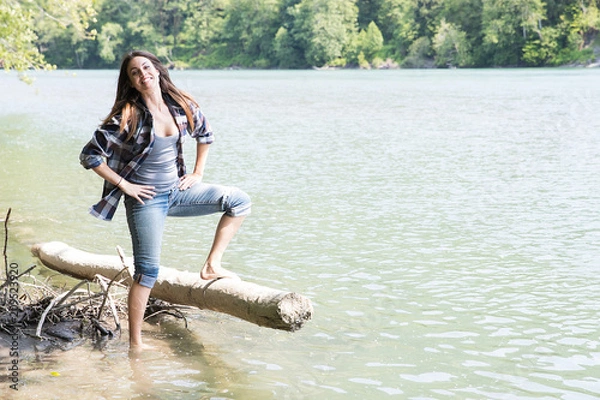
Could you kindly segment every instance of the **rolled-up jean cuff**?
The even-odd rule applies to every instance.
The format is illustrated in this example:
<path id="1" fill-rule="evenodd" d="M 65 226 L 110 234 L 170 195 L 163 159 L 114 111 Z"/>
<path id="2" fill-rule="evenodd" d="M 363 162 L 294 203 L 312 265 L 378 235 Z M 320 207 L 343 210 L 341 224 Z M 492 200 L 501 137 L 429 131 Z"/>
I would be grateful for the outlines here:
<path id="1" fill-rule="evenodd" d="M 230 188 L 231 192 L 224 196 L 223 201 L 225 208 L 225 213 L 230 216 L 235 217 L 248 216 L 251 212 L 252 203 L 249 196 L 243 191 L 239 189 L 235 188 Z"/>
<path id="2" fill-rule="evenodd" d="M 229 210 L 226 214 L 233 217 L 239 217 L 246 216 L 250 215 L 251 211 L 251 207 L 249 206 L 245 206 L 243 207 L 233 208 Z"/>
<path id="3" fill-rule="evenodd" d="M 153 277 L 146 275 L 138 273 L 135 273 L 133 277 L 134 281 L 142 286 L 150 288 L 154 288 L 153 287 L 157 279 L 156 277 Z"/>

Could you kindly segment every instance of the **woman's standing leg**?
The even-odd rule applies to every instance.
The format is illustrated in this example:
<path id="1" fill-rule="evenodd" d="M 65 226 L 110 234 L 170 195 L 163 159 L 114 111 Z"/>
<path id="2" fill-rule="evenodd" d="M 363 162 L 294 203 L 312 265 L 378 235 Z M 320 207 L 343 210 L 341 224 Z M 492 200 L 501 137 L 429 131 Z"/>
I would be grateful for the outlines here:
<path id="1" fill-rule="evenodd" d="M 129 336 L 130 348 L 142 346 L 142 325 L 146 307 L 151 290 L 152 289 L 134 282 L 130 289 L 128 297 L 128 310 Z"/>
<path id="2" fill-rule="evenodd" d="M 141 204 L 131 197 L 125 199 L 128 226 L 131 234 L 135 271 L 133 278 L 134 281 L 129 291 L 128 302 L 130 347 L 138 347 L 142 345 L 142 329 L 143 319 L 148 299 L 157 277 L 160 264 L 160 258 L 164 223 L 168 209 L 169 192 L 157 194 L 154 198 L 145 200 L 145 204 Z"/>

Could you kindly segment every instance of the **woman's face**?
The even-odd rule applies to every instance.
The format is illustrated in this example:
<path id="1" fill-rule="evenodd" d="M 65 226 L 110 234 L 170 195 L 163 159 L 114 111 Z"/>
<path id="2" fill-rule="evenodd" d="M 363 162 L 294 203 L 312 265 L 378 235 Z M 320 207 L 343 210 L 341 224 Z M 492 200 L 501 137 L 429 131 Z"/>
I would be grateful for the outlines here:
<path id="1" fill-rule="evenodd" d="M 159 73 L 150 60 L 142 56 L 138 56 L 131 59 L 128 65 L 127 70 L 132 86 L 141 93 L 142 93 L 159 89 Z"/>

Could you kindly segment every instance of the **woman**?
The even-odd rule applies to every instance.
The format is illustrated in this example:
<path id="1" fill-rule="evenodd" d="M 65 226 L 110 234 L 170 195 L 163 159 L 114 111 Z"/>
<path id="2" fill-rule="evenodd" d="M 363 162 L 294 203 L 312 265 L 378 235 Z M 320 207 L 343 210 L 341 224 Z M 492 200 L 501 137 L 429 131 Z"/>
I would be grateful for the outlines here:
<path id="1" fill-rule="evenodd" d="M 213 141 L 213 134 L 208 122 L 191 96 L 175 87 L 169 76 L 168 71 L 153 54 L 142 51 L 133 51 L 125 55 L 121 64 L 115 101 L 111 111 L 81 152 L 80 162 L 87 169 L 91 169 L 105 180 L 102 200 L 90 209 L 91 214 L 105 220 L 111 220 L 123 193 L 128 225 L 132 241 L 135 271 L 128 298 L 130 346 L 137 347 L 142 345 L 141 328 L 148 297 L 158 274 L 163 229 L 166 216 L 195 216 L 222 212 L 210 251 L 200 273 L 200 279 L 210 280 L 224 277 L 238 279 L 237 275 L 223 268 L 221 262 L 224 251 L 250 211 L 251 203 L 247 194 L 236 188 L 203 183 L 202 179 L 209 146 Z M 196 139 L 196 160 L 192 173 L 186 173 L 182 145 L 187 134 Z"/>

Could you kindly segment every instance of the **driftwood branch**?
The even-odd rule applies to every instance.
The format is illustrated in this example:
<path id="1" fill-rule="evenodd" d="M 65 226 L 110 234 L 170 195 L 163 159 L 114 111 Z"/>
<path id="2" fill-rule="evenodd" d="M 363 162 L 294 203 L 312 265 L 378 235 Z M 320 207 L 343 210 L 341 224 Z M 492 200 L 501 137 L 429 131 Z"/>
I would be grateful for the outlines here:
<path id="1" fill-rule="evenodd" d="M 4 220 L 4 235 L 5 233 L 4 242 L 3 253 L 5 268 L 6 278 L 8 282 L 9 279 L 9 273 L 8 268 L 9 268 L 7 252 L 8 242 L 8 224 L 12 208 L 9 208 L 7 212 L 6 216 Z"/>
<path id="2" fill-rule="evenodd" d="M 107 300 L 108 300 L 110 309 L 114 319 L 117 330 L 120 330 L 120 322 L 116 308 L 114 302 L 110 293 L 110 288 L 114 281 L 114 277 L 107 285 L 105 281 L 107 279 L 100 275 L 96 275 L 97 280 L 102 289 L 104 293 L 103 301 L 98 311 L 96 319 L 100 319 L 102 315 L 103 309 Z"/>
<path id="3" fill-rule="evenodd" d="M 313 308 L 309 299 L 297 293 L 281 291 L 248 282 L 229 279 L 212 280 L 208 281 L 200 279 L 198 272 L 179 271 L 173 268 L 161 267 L 157 281 L 150 296 L 175 304 L 187 305 L 228 314 L 258 325 L 288 331 L 296 331 L 312 318 Z M 124 279 L 126 284 L 131 284 L 133 268 L 131 260 L 123 261 L 117 256 L 102 255 L 94 254 L 79 250 L 60 242 L 50 242 L 33 245 L 32 251 L 47 267 L 80 279 L 93 280 L 96 274 L 112 279 L 123 269 L 123 263 L 129 266 L 129 276 Z"/>
<path id="4" fill-rule="evenodd" d="M 54 298 L 46 308 L 43 312 L 38 323 L 35 336 L 41 339 L 45 339 L 41 335 L 42 327 L 49 312 L 56 304 L 58 306 L 71 295 L 76 292 L 86 292 L 82 289 L 76 290 L 81 284 L 86 283 L 86 281 L 82 281 L 72 289 L 68 292 L 63 293 Z"/>

